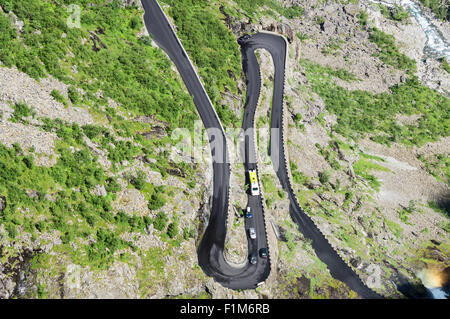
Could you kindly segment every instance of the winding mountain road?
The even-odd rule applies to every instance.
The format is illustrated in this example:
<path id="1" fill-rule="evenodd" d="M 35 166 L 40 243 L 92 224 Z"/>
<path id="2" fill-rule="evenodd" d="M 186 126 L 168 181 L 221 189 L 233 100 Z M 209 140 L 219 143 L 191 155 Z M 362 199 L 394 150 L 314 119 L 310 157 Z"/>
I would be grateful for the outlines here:
<path id="1" fill-rule="evenodd" d="M 258 49 L 265 49 L 271 54 L 275 69 L 271 121 L 271 133 L 278 132 L 277 136 L 272 135 L 270 141 L 271 159 L 280 182 L 283 188 L 288 194 L 290 201 L 290 214 L 304 236 L 312 241 L 312 246 L 319 259 L 326 264 L 332 276 L 345 283 L 362 297 L 367 298 L 380 298 L 381 296 L 366 286 L 352 268 L 343 261 L 313 221 L 301 208 L 292 186 L 289 170 L 289 164 L 284 134 L 284 109 L 283 105 L 285 73 L 287 46 L 286 40 L 281 36 L 269 33 L 259 33 L 249 37 L 240 38 L 239 42 L 242 48 L 244 63 L 244 68 L 247 78 L 247 101 L 251 101 L 246 107 L 246 112 L 254 114 L 261 86 L 260 69 L 254 51 Z M 252 120 L 246 119 L 244 114 L 244 122 Z"/>
<path id="2" fill-rule="evenodd" d="M 252 264 L 247 261 L 244 265 L 240 266 L 233 265 L 225 260 L 224 251 L 227 227 L 229 198 L 230 165 L 227 160 L 228 154 L 225 133 L 215 110 L 188 56 L 161 8 L 156 0 L 141 0 L 145 10 L 144 19 L 148 32 L 152 35 L 152 39 L 163 49 L 176 66 L 188 90 L 193 97 L 198 112 L 206 129 L 213 129 L 208 131 L 210 144 L 217 139 L 223 140 L 222 148 L 217 149 L 218 143 L 214 143 L 215 147 L 211 149 L 213 161 L 213 196 L 209 222 L 198 249 L 199 264 L 205 273 L 213 278 L 224 286 L 233 289 L 243 289 L 256 288 L 259 283 L 264 281 L 270 273 L 270 259 L 259 258 L 257 264 Z M 248 239 L 248 246 L 249 254 L 257 254 L 260 248 L 267 247 L 267 239 L 264 220 L 262 201 L 260 196 L 250 196 L 248 205 L 252 207 L 253 217 L 246 221 L 246 228 L 254 227 L 257 234 L 256 239 Z"/>
<path id="3" fill-rule="evenodd" d="M 186 52 L 156 0 L 141 0 L 145 10 L 145 24 L 154 41 L 165 51 L 177 68 L 188 90 L 193 97 L 198 112 L 206 129 L 215 129 L 213 134 L 208 130 L 210 144 L 217 139 L 223 140 L 222 147 L 217 148 L 217 142 L 211 152 L 213 159 L 213 198 L 209 222 L 198 249 L 199 264 L 205 273 L 226 287 L 233 289 L 249 289 L 256 288 L 258 284 L 266 280 L 270 273 L 270 258 L 258 258 L 256 265 L 247 262 L 243 265 L 234 265 L 226 261 L 224 255 L 224 248 L 226 236 L 229 201 L 230 168 L 225 133 L 215 110 Z M 301 208 L 292 189 L 288 167 L 283 132 L 283 104 L 287 43 L 284 38 L 278 35 L 266 33 L 259 33 L 252 36 L 246 36 L 239 39 L 243 57 L 243 64 L 247 82 L 246 103 L 242 128 L 246 132 L 252 132 L 245 138 L 245 169 L 257 169 L 254 133 L 254 117 L 259 98 L 261 85 L 260 70 L 254 51 L 259 48 L 268 50 L 272 56 L 275 70 L 271 123 L 271 128 L 281 133 L 271 136 L 271 158 L 282 186 L 289 196 L 291 202 L 290 214 L 305 237 L 312 240 L 312 245 L 318 256 L 328 267 L 333 277 L 342 281 L 364 298 L 379 298 L 380 296 L 368 288 L 357 275 L 339 256 L 311 219 Z M 253 217 L 246 220 L 245 228 L 254 227 L 257 234 L 256 239 L 250 239 L 247 235 L 249 255 L 258 253 L 260 248 L 269 248 L 268 244 L 262 197 L 248 194 L 248 206 L 252 207 Z"/>

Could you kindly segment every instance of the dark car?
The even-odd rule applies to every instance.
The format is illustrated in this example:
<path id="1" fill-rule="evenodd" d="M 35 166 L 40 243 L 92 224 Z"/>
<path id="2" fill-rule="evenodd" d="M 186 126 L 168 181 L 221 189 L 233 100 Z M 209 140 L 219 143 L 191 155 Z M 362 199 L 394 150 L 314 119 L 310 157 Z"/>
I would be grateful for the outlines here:
<path id="1" fill-rule="evenodd" d="M 257 258 L 256 254 L 253 254 L 249 256 L 249 260 L 250 264 L 256 264 L 257 262 Z"/>
<path id="2" fill-rule="evenodd" d="M 238 39 L 238 43 L 240 43 L 244 42 L 250 38 L 251 38 L 251 35 L 247 34 L 246 34 L 242 36 Z"/>
<path id="3" fill-rule="evenodd" d="M 263 258 L 267 258 L 268 254 L 267 248 L 261 248 L 259 252 L 260 257 Z"/>
<path id="4" fill-rule="evenodd" d="M 246 218 L 252 218 L 252 214 L 251 207 L 247 207 L 246 212 Z"/>

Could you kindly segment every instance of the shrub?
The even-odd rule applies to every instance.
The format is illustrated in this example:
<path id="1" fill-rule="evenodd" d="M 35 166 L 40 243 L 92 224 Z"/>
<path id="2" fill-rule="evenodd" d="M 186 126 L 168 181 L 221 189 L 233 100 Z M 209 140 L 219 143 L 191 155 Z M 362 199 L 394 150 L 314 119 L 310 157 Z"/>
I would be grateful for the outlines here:
<path id="1" fill-rule="evenodd" d="M 331 177 L 331 175 L 329 171 L 325 170 L 321 172 L 319 172 L 319 181 L 323 184 L 324 184 L 328 183 Z"/>
<path id="2" fill-rule="evenodd" d="M 94 139 L 100 135 L 102 134 L 106 134 L 108 131 L 107 129 L 97 125 L 85 125 L 83 126 L 82 127 L 83 131 L 89 139 Z"/>
<path id="3" fill-rule="evenodd" d="M 19 102 L 14 105 L 13 106 L 14 111 L 12 116 L 9 120 L 16 123 L 20 121 L 24 121 L 23 118 L 26 117 L 33 116 L 32 108 L 27 105 L 27 104 L 23 102 Z"/>
<path id="4" fill-rule="evenodd" d="M 360 11 L 360 12 L 357 17 L 358 17 L 359 24 L 363 26 L 369 25 L 368 24 L 368 13 L 365 11 Z"/>
<path id="5" fill-rule="evenodd" d="M 195 229 L 192 227 L 187 227 L 187 226 L 183 228 L 183 237 L 186 241 L 187 240 L 190 238 L 194 238 L 195 236 Z"/>
<path id="6" fill-rule="evenodd" d="M 273 15 L 275 12 L 289 19 L 297 18 L 303 15 L 304 9 L 297 5 L 285 6 L 277 0 L 236 0 L 235 2 L 237 3 L 240 9 L 244 10 L 247 14 L 251 16 L 256 14 L 262 7 L 268 8 L 268 10 L 262 13 Z"/>
<path id="7" fill-rule="evenodd" d="M 167 214 L 163 212 L 159 212 L 153 222 L 154 228 L 160 231 L 162 231 L 166 228 L 168 221 L 168 219 Z"/>
<path id="8" fill-rule="evenodd" d="M 166 202 L 164 194 L 164 188 L 160 187 L 156 187 L 155 190 L 155 191 L 151 196 L 148 206 L 149 209 L 154 211 L 159 209 L 164 206 Z"/>
<path id="9" fill-rule="evenodd" d="M 302 185 L 306 185 L 309 181 L 309 180 L 308 176 L 304 175 L 302 172 L 295 171 L 291 173 L 293 174 L 292 175 L 293 181 L 294 183 Z"/>
<path id="10" fill-rule="evenodd" d="M 450 21 L 450 7 L 448 6 L 448 2 L 441 0 L 420 0 L 422 4 L 431 9 L 440 19 Z"/>
<path id="11" fill-rule="evenodd" d="M 121 190 L 121 187 L 119 183 L 118 183 L 116 178 L 111 177 L 106 180 L 106 186 L 105 188 L 108 193 L 110 192 L 115 193 Z"/>
<path id="12" fill-rule="evenodd" d="M 441 58 L 441 64 L 444 70 L 448 73 L 450 73 L 450 66 L 446 59 L 447 58 Z"/>
<path id="13" fill-rule="evenodd" d="M 323 16 L 319 16 L 314 20 L 316 20 L 316 24 L 317 24 L 321 25 L 325 23 L 325 18 Z"/>
<path id="14" fill-rule="evenodd" d="M 373 170 L 375 170 L 389 172 L 391 171 L 387 168 L 371 161 L 371 160 L 366 158 L 363 156 L 355 163 L 353 165 L 354 172 L 368 181 L 370 186 L 374 189 L 378 191 L 381 185 L 381 184 L 375 176 L 369 173 Z"/>
<path id="15" fill-rule="evenodd" d="M 146 183 L 146 175 L 144 172 L 140 171 L 138 171 L 136 177 L 133 177 L 131 182 L 134 187 L 139 190 L 142 190 L 144 187 Z"/>
<path id="16" fill-rule="evenodd" d="M 404 54 L 400 53 L 398 49 L 395 44 L 395 38 L 391 35 L 385 33 L 381 31 L 376 28 L 373 28 L 369 36 L 369 40 L 374 43 L 380 48 L 381 52 L 375 55 L 378 57 L 385 63 L 399 69 L 405 70 L 411 73 L 417 72 L 417 69 L 415 61 Z"/>
<path id="17" fill-rule="evenodd" d="M 68 104 L 65 98 L 61 94 L 58 90 L 55 89 L 51 91 L 50 95 L 57 101 L 61 103 L 67 107 L 68 105 Z"/>
<path id="18" fill-rule="evenodd" d="M 380 9 L 382 14 L 387 18 L 396 21 L 402 22 L 407 19 L 410 17 L 408 10 L 405 9 L 399 5 L 396 4 L 392 7 L 388 7 L 380 4 Z"/>
<path id="19" fill-rule="evenodd" d="M 178 223 L 174 222 L 170 224 L 169 225 L 167 231 L 168 236 L 173 239 L 174 238 L 178 235 L 179 232 Z"/>
<path id="20" fill-rule="evenodd" d="M 68 97 L 70 101 L 74 104 L 76 104 L 80 102 L 80 95 L 78 91 L 74 86 L 70 86 L 68 89 Z"/>
<path id="21" fill-rule="evenodd" d="M 28 155 L 23 158 L 23 161 L 28 169 L 32 169 L 34 165 L 34 157 L 32 155 Z"/>
<path id="22" fill-rule="evenodd" d="M 121 239 L 114 233 L 105 229 L 101 228 L 96 231 L 96 242 L 87 247 L 87 251 L 88 257 L 92 264 L 93 265 L 100 269 L 107 268 L 113 261 L 113 256 L 116 251 L 130 246 L 129 243 Z"/>

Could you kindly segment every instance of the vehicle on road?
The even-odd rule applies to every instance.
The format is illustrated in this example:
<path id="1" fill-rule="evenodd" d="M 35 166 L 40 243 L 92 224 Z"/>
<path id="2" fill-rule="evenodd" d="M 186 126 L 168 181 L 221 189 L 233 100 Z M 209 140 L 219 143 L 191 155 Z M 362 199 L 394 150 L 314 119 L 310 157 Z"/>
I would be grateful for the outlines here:
<path id="1" fill-rule="evenodd" d="M 243 42 L 241 41 L 247 40 L 251 38 L 251 35 L 247 34 L 245 34 L 238 39 L 238 43 Z"/>
<path id="2" fill-rule="evenodd" d="M 268 254 L 267 248 L 261 248 L 259 252 L 261 258 L 267 258 Z"/>
<path id="3" fill-rule="evenodd" d="M 249 177 L 250 181 L 251 195 L 256 196 L 260 195 L 259 185 L 257 176 L 256 171 L 256 170 L 252 169 L 254 170 L 249 170 Z"/>
<path id="4" fill-rule="evenodd" d="M 252 264 L 256 264 L 257 262 L 257 258 L 256 254 L 253 254 L 249 256 L 249 262 Z"/>
<path id="5" fill-rule="evenodd" d="M 246 210 L 246 218 L 252 218 L 252 212 L 251 207 L 248 206 Z"/>
<path id="6" fill-rule="evenodd" d="M 256 233 L 255 228 L 249 228 L 249 234 L 251 239 L 256 239 Z"/>

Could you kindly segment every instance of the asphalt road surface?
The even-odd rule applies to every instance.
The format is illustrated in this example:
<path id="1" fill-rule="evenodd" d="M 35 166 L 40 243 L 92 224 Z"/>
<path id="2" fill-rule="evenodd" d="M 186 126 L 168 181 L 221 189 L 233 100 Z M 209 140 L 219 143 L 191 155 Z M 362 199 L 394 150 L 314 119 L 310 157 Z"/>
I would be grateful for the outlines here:
<path id="1" fill-rule="evenodd" d="M 244 64 L 244 68 L 247 78 L 247 101 L 251 101 L 246 107 L 246 113 L 254 113 L 261 86 L 260 69 L 254 51 L 260 48 L 268 50 L 272 56 L 275 70 L 271 120 L 271 129 L 281 133 L 271 137 L 270 142 L 271 158 L 283 189 L 287 191 L 290 201 L 290 215 L 296 223 L 304 237 L 312 240 L 312 246 L 320 260 L 326 264 L 332 276 L 346 284 L 363 298 L 378 298 L 382 297 L 366 286 L 355 272 L 346 264 L 336 252 L 308 215 L 299 206 L 295 193 L 291 186 L 285 161 L 287 155 L 283 141 L 283 106 L 285 71 L 287 44 L 284 38 L 275 34 L 265 33 L 260 33 L 245 37 L 238 39 L 242 49 Z M 244 121 L 252 121 L 244 117 Z"/>
<path id="2" fill-rule="evenodd" d="M 256 231 L 256 239 L 248 239 L 248 253 L 258 255 L 258 262 L 252 266 L 248 261 L 243 265 L 233 265 L 224 259 L 224 247 L 227 227 L 230 166 L 227 162 L 228 154 L 225 134 L 217 114 L 186 53 L 162 10 L 156 0 L 142 0 L 145 11 L 145 24 L 154 41 L 162 48 L 174 63 L 194 101 L 205 128 L 219 128 L 220 136 L 209 135 L 210 143 L 219 138 L 224 141 L 221 148 L 212 149 L 213 163 L 213 196 L 209 222 L 198 249 L 199 264 L 205 273 L 226 287 L 233 289 L 253 289 L 270 275 L 270 258 L 259 258 L 259 249 L 268 247 L 264 214 L 261 197 L 248 195 L 248 205 L 252 207 L 253 217 L 246 220 L 245 228 L 254 227 Z M 287 44 L 281 36 L 263 33 L 239 39 L 243 56 L 243 64 L 247 80 L 247 96 L 242 129 L 254 128 L 254 118 L 261 87 L 260 71 L 254 51 L 259 48 L 267 49 L 273 57 L 275 72 L 271 124 L 271 128 L 282 128 L 284 78 Z M 381 297 L 367 287 L 350 267 L 343 261 L 309 217 L 303 211 L 296 200 L 288 176 L 288 171 L 285 165 L 285 153 L 282 134 L 271 137 L 271 145 L 277 142 L 280 148 L 272 148 L 271 158 L 282 186 L 287 192 L 291 201 L 290 214 L 305 237 L 310 239 L 318 257 L 327 265 L 333 277 L 342 281 L 361 296 L 367 298 L 376 298 Z M 245 169 L 257 169 L 255 162 L 254 136 L 251 134 L 245 138 Z M 217 159 L 217 151 L 224 156 Z"/>
<path id="3" fill-rule="evenodd" d="M 209 222 L 198 249 L 198 256 L 199 264 L 205 273 L 213 278 L 224 286 L 233 289 L 249 289 L 257 287 L 258 283 L 263 282 L 270 273 L 270 258 L 258 258 L 258 262 L 254 264 L 247 263 L 237 266 L 227 262 L 224 257 L 224 248 L 227 228 L 230 167 L 226 160 L 228 155 L 226 142 L 224 142 L 222 149 L 212 149 L 213 163 L 213 196 Z M 209 135 L 210 143 L 217 138 L 226 141 L 223 128 L 213 106 L 186 53 L 163 12 L 156 0 L 141 0 L 145 10 L 145 24 L 154 41 L 161 47 L 175 64 L 188 90 L 193 97 L 198 112 L 206 129 L 219 127 L 221 136 Z M 253 215 L 251 219 L 246 220 L 246 229 L 253 226 L 256 231 L 256 239 L 250 239 L 247 232 L 249 254 L 259 254 L 259 249 L 267 247 L 267 242 L 261 198 L 249 195 L 248 205 L 252 207 Z M 216 152 L 223 153 L 223 158 L 217 158 Z"/>

